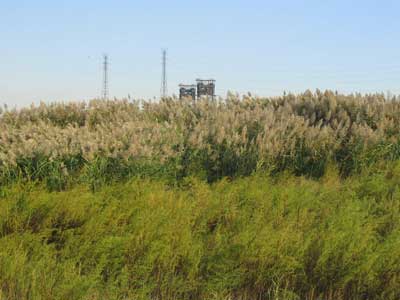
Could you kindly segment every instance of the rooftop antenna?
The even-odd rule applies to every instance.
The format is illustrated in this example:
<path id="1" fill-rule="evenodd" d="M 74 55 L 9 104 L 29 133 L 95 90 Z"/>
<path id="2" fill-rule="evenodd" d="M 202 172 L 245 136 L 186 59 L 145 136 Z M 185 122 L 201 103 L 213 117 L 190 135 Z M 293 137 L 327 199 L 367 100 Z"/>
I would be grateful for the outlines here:
<path id="1" fill-rule="evenodd" d="M 108 100 L 109 95 L 108 82 L 108 69 L 109 65 L 108 56 L 109 55 L 105 54 L 103 56 L 103 87 L 102 96 L 103 100 Z"/>
<path id="2" fill-rule="evenodd" d="M 161 94 L 161 98 L 166 98 L 167 96 L 167 86 L 166 69 L 166 65 L 167 53 L 165 49 L 163 49 L 162 52 L 162 79 Z"/>

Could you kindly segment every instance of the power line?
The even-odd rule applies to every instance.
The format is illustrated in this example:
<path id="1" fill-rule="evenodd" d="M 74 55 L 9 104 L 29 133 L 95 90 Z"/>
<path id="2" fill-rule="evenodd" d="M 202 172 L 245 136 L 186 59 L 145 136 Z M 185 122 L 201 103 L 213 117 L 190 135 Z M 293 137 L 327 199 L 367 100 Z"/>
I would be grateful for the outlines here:
<path id="1" fill-rule="evenodd" d="M 109 94 L 108 75 L 108 69 L 109 65 L 108 58 L 107 54 L 104 54 L 103 59 L 103 85 L 102 96 L 103 100 L 108 100 Z"/>

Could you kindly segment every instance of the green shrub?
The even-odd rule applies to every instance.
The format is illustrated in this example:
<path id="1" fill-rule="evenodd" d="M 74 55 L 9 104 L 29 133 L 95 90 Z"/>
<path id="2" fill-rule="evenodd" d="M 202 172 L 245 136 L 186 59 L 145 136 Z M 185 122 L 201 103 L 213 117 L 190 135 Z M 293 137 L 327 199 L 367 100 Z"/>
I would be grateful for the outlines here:
<path id="1" fill-rule="evenodd" d="M 68 191 L 48 193 L 45 187 L 22 184 L 3 189 L 0 202 L 0 289 L 2 297 L 8 299 L 238 299 L 399 299 L 400 255 L 397 250 L 400 245 L 400 171 L 397 163 L 377 172 L 341 179 L 335 164 L 329 164 L 322 179 L 318 181 L 293 176 L 287 173 L 274 177 L 258 174 L 235 180 L 225 179 L 210 185 L 193 177 L 186 177 L 175 188 L 166 181 L 141 179 L 102 185 L 93 193 L 83 185 L 77 185 Z"/>

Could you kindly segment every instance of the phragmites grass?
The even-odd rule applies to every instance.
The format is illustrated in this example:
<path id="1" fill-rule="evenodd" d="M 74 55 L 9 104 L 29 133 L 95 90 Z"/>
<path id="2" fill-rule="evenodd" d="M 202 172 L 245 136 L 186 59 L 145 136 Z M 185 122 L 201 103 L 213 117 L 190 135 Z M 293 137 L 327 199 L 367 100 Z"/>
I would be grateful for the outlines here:
<path id="1" fill-rule="evenodd" d="M 383 94 L 364 95 L 358 94 L 342 95 L 329 91 L 312 93 L 308 91 L 298 95 L 290 94 L 275 98 L 239 97 L 232 94 L 216 101 L 202 100 L 195 103 L 188 100 L 166 99 L 157 103 L 95 100 L 88 103 L 42 104 L 18 110 L 3 109 L 0 113 L 0 174 L 2 183 L 17 179 L 37 180 L 57 177 L 64 184 L 68 177 L 92 178 L 93 169 L 105 180 L 140 175 L 158 175 L 167 174 L 177 179 L 190 175 L 198 175 L 210 181 L 226 176 L 230 177 L 248 175 L 255 171 L 266 170 L 273 172 L 287 170 L 299 175 L 321 177 L 329 164 L 336 164 L 343 177 L 379 162 L 397 159 L 400 155 L 400 102 L 395 98 L 387 100 Z"/>

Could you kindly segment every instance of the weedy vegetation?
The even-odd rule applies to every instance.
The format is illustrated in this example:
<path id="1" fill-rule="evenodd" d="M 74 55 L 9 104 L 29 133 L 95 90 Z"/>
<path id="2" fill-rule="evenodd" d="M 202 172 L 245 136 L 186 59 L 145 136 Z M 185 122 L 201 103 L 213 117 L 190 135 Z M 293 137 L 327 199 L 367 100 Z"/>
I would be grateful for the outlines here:
<path id="1" fill-rule="evenodd" d="M 307 92 L 297 95 L 290 94 L 274 98 L 240 97 L 230 94 L 224 99 L 193 102 L 171 98 L 157 103 L 95 100 L 88 103 L 46 104 L 18 110 L 3 109 L 0 113 L 0 299 L 233 299 L 298 300 L 337 299 L 400 299 L 400 103 L 397 98 L 388 99 L 381 95 L 342 95 L 332 92 Z"/>

